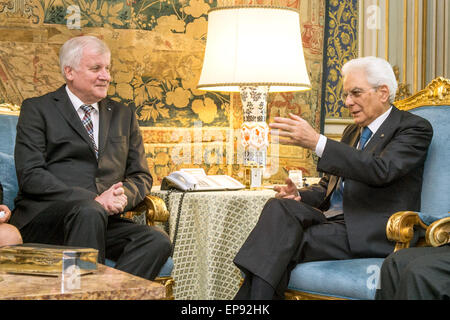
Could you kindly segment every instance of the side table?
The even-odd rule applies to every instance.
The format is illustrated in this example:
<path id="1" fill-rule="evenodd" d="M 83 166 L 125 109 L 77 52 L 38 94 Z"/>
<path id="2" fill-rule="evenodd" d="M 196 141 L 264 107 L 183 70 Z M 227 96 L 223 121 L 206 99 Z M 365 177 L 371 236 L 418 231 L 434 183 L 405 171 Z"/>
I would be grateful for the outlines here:
<path id="1" fill-rule="evenodd" d="M 255 225 L 267 200 L 276 194 L 273 190 L 268 189 L 253 191 L 246 190 L 230 191 L 189 192 L 184 194 L 176 191 L 162 191 L 155 188 L 151 193 L 166 200 L 170 213 L 169 226 L 171 239 L 175 246 L 173 258 L 174 264 L 172 275 L 176 284 L 174 288 L 175 299 L 192 299 L 196 300 L 219 299 L 227 300 L 233 298 L 239 287 L 240 277 L 240 271 L 232 262 L 237 252 Z"/>

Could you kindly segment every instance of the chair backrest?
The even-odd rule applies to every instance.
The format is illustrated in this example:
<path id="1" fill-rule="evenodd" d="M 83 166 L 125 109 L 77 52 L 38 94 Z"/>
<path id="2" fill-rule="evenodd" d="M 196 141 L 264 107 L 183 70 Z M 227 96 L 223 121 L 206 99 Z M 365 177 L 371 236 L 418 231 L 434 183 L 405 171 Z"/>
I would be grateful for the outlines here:
<path id="1" fill-rule="evenodd" d="M 18 119 L 19 111 L 12 111 L 6 108 L 0 106 L 0 181 L 3 187 L 3 203 L 7 205 L 11 210 L 14 209 L 14 199 L 16 196 L 18 191 L 18 187 L 14 161 L 14 151 L 16 132 L 16 127 Z"/>
<path id="2" fill-rule="evenodd" d="M 394 103 L 400 109 L 407 110 L 428 120 L 431 124 L 433 128 L 433 138 L 429 148 L 424 170 L 421 198 L 421 211 L 428 220 L 423 222 L 430 223 L 437 219 L 448 216 L 450 211 L 450 113 L 450 79 L 438 78 L 432 81 L 428 86 L 411 97 Z"/>

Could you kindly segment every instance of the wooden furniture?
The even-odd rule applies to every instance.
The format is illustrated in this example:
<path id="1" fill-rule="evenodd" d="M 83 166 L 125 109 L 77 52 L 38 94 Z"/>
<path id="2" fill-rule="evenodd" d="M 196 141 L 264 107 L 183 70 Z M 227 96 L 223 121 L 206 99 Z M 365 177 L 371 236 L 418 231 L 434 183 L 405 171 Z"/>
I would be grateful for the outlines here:
<path id="1" fill-rule="evenodd" d="M 81 276 L 80 288 L 71 290 L 62 290 L 61 281 L 61 277 L 56 277 L 0 273 L 0 300 L 61 300 L 65 299 L 72 300 L 135 300 L 166 299 L 166 289 L 162 284 L 144 279 L 103 265 L 98 265 L 98 272 Z"/>

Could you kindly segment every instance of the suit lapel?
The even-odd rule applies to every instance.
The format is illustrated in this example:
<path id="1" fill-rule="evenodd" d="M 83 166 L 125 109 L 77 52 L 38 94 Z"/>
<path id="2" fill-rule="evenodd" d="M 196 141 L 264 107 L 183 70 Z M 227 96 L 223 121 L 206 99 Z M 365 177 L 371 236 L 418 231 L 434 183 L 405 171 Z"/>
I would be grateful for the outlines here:
<path id="1" fill-rule="evenodd" d="M 68 96 L 64 85 L 57 90 L 54 94 L 54 97 L 56 108 L 66 120 L 69 126 L 71 126 L 77 134 L 79 134 L 84 141 L 89 145 L 92 151 L 95 155 L 94 147 L 87 131 L 80 119 L 80 118 Z"/>
<path id="2" fill-rule="evenodd" d="M 392 109 L 389 115 L 365 146 L 364 150 L 371 150 L 376 147 L 378 143 L 382 142 L 384 139 L 392 134 L 392 130 L 398 127 L 398 123 L 400 120 L 400 113 L 398 109 L 394 106 L 392 106 Z"/>
<path id="3" fill-rule="evenodd" d="M 113 105 L 109 103 L 108 104 L 108 100 L 104 99 L 99 102 L 99 149 L 98 147 L 99 155 L 99 159 L 102 154 L 106 143 L 110 127 L 111 118 L 113 113 Z"/>
<path id="4" fill-rule="evenodd" d="M 337 182 L 339 178 L 339 177 L 332 175 L 331 174 L 329 181 L 328 186 L 327 184 L 327 189 L 326 198 L 332 193 L 336 186 Z"/>
<path id="5" fill-rule="evenodd" d="M 348 137 L 342 137 L 344 141 L 348 139 L 348 145 L 352 146 L 356 148 L 360 135 L 360 131 L 359 126 L 358 128 L 354 130 L 350 133 Z M 334 190 L 338 182 L 340 177 L 332 175 L 331 174 L 327 189 L 326 197 L 328 197 Z"/>
<path id="6" fill-rule="evenodd" d="M 377 146 L 377 144 L 383 141 L 386 137 L 391 136 L 392 130 L 398 127 L 398 123 L 400 120 L 400 113 L 398 109 L 393 105 L 391 112 L 387 118 L 382 124 L 363 149 L 367 151 L 372 149 Z M 348 137 L 343 137 L 342 141 L 348 139 L 348 144 L 356 148 L 360 137 L 361 128 L 357 128 L 350 133 Z M 331 174 L 327 189 L 327 197 L 333 192 L 339 179 L 340 178 Z"/>

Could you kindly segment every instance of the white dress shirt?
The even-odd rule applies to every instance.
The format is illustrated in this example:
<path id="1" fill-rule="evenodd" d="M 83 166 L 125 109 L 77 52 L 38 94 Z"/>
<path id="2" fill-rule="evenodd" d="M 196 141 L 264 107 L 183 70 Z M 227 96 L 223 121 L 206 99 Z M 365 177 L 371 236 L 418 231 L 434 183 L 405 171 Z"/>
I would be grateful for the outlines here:
<path id="1" fill-rule="evenodd" d="M 98 103 L 91 104 L 91 105 L 94 109 L 91 113 L 91 118 L 93 125 L 93 133 L 95 142 L 97 147 L 98 147 L 98 143 L 99 121 L 99 110 Z M 80 108 L 83 105 L 85 105 L 76 95 L 71 92 L 67 85 L 66 84 L 65 88 L 71 101 L 73 106 L 78 114 L 80 118 L 81 121 L 86 113 Z"/>
<path id="2" fill-rule="evenodd" d="M 368 126 L 372 133 L 372 137 L 389 115 L 392 109 L 392 105 L 388 110 L 377 118 L 371 123 Z M 324 151 L 327 140 L 325 136 L 321 134 L 318 142 L 315 149 L 315 154 L 316 152 L 317 156 L 322 157 L 323 151 Z M 367 141 L 367 143 L 369 142 L 371 138 Z M 362 127 L 361 130 L 363 129 Z"/>

